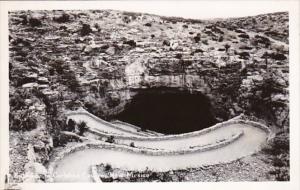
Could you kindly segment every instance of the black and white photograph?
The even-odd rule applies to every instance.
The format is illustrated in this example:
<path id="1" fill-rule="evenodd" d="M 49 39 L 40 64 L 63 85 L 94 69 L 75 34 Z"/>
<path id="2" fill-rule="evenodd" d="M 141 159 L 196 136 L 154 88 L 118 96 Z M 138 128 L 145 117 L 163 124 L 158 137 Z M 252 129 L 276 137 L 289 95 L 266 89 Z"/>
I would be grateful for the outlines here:
<path id="1" fill-rule="evenodd" d="M 94 6 L 72 8 L 72 6 L 40 7 L 18 6 L 8 10 L 6 19 L 8 33 L 3 35 L 7 40 L 7 63 L 1 62 L 7 69 L 7 88 L 6 97 L 7 110 L 1 103 L 1 116 L 6 117 L 8 122 L 0 125 L 8 130 L 7 138 L 8 168 L 1 177 L 6 188 L 19 189 L 17 184 L 30 183 L 131 183 L 194 182 L 198 184 L 209 182 L 289 182 L 297 176 L 299 171 L 291 172 L 291 134 L 299 132 L 299 120 L 292 122 L 298 126 L 291 126 L 291 81 L 292 64 L 299 65 L 298 51 L 291 62 L 291 43 L 295 43 L 291 37 L 291 24 L 295 14 L 286 6 L 272 6 L 273 1 L 249 3 L 257 6 L 243 6 L 239 9 L 224 7 L 224 12 L 218 12 L 219 0 L 206 8 L 205 2 L 180 2 L 172 1 L 147 3 L 127 1 L 116 6 Z M 299 139 L 295 139 L 294 144 L 299 151 Z M 293 81 L 299 87 L 299 77 Z M 299 159 L 299 152 L 292 155 Z M 194 5 L 201 7 L 198 12 Z M 297 1 L 289 1 L 297 5 Z M 134 9 L 130 5 L 140 7 Z M 112 5 L 119 4 L 112 1 Z"/>

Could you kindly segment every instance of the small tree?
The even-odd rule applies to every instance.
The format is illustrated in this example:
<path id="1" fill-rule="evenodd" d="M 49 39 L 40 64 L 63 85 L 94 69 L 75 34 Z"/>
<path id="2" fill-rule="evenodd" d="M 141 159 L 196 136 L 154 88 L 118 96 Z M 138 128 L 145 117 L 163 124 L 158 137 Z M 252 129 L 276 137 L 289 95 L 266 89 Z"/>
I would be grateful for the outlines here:
<path id="1" fill-rule="evenodd" d="M 83 136 L 83 134 L 87 131 L 88 127 L 87 128 L 86 122 L 82 121 L 81 121 L 78 126 L 79 131 L 79 135 L 82 136 Z"/>
<path id="2" fill-rule="evenodd" d="M 231 46 L 229 44 L 225 44 L 225 47 L 224 45 L 226 53 L 228 53 L 228 50 Z"/>
<path id="3" fill-rule="evenodd" d="M 195 42 L 198 43 L 201 39 L 201 34 L 199 32 L 194 38 Z"/>
<path id="4" fill-rule="evenodd" d="M 85 36 L 91 33 L 92 33 L 92 29 L 91 29 L 89 24 L 82 24 L 82 27 L 80 31 L 81 35 L 81 36 Z"/>
<path id="5" fill-rule="evenodd" d="M 262 56 L 261 58 L 263 58 L 267 61 L 264 62 L 266 62 L 266 65 L 268 61 L 266 60 L 268 60 L 269 56 L 268 52 L 265 52 Z"/>
<path id="6" fill-rule="evenodd" d="M 131 142 L 130 145 L 130 147 L 135 147 L 135 146 L 134 142 Z"/>
<path id="7" fill-rule="evenodd" d="M 66 130 L 69 131 L 75 131 L 75 127 L 76 123 L 74 120 L 70 119 L 69 119 L 67 123 L 67 127 Z"/>

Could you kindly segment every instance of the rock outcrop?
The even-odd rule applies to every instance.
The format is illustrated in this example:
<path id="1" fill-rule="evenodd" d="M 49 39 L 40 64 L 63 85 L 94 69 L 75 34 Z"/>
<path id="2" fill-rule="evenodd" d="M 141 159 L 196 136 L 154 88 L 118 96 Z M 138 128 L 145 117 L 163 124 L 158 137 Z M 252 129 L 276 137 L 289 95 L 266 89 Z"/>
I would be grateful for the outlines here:
<path id="1" fill-rule="evenodd" d="M 219 120 L 225 120 L 242 113 L 255 116 L 265 120 L 279 129 L 289 127 L 289 80 L 288 12 L 267 14 L 250 17 L 216 20 L 196 20 L 190 19 L 162 17 L 155 15 L 107 10 L 92 10 L 90 11 L 15 11 L 9 13 L 9 47 L 10 53 L 9 66 L 10 88 L 10 126 L 12 130 L 30 131 L 41 126 L 30 124 L 43 121 L 46 129 L 59 124 L 44 123 L 51 113 L 58 115 L 66 109 L 75 109 L 82 106 L 86 108 L 91 112 L 103 118 L 109 118 L 113 115 L 120 113 L 140 89 L 160 87 L 171 87 L 201 93 L 209 98 L 214 108 L 214 113 Z M 40 152 L 48 151 L 48 142 L 35 143 L 35 151 Z M 25 123 L 20 121 L 21 117 L 35 118 L 39 121 L 29 120 Z M 20 138 L 19 132 L 11 132 L 13 138 Z M 46 155 L 40 157 L 40 163 L 47 159 Z M 50 135 L 56 130 L 49 130 Z M 12 150 L 11 154 L 19 154 Z M 14 173 L 24 173 L 23 170 Z M 12 167 L 14 171 L 18 167 Z"/>

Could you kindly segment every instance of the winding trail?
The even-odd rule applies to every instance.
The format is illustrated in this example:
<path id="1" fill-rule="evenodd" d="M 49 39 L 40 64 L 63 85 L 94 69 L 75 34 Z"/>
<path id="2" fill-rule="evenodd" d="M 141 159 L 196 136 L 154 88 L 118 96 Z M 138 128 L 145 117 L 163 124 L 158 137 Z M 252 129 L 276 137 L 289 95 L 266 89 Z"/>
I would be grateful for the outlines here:
<path id="1" fill-rule="evenodd" d="M 216 143 L 216 139 L 230 136 L 238 131 L 242 131 L 243 135 L 239 138 L 226 145 L 203 151 L 191 151 L 185 154 L 165 155 L 164 154 L 158 155 L 144 154 L 139 152 L 129 151 L 132 149 L 139 149 L 139 147 L 133 148 L 125 145 L 111 144 L 114 147 L 91 148 L 87 148 L 73 152 L 65 156 L 54 164 L 54 173 L 53 182 L 86 182 L 91 181 L 90 172 L 90 167 L 97 164 L 104 163 L 108 163 L 115 167 L 132 170 L 145 170 L 147 167 L 154 171 L 164 171 L 178 169 L 183 169 L 189 167 L 199 167 L 205 165 L 210 165 L 229 162 L 252 154 L 260 150 L 262 144 L 265 143 L 269 135 L 268 131 L 262 128 L 242 122 L 230 124 L 226 126 L 217 128 L 209 132 L 190 137 L 181 137 L 168 139 L 168 134 L 164 137 L 139 137 L 136 139 L 143 138 L 149 139 L 141 141 L 137 140 L 133 143 L 146 147 L 157 148 L 171 151 L 187 149 L 192 145 L 200 145 Z M 89 119 L 86 114 L 76 114 L 77 120 L 86 121 L 88 126 L 91 122 L 91 118 Z M 156 138 L 162 138 L 159 140 L 152 140 Z M 98 127 L 103 125 L 102 122 Z"/>

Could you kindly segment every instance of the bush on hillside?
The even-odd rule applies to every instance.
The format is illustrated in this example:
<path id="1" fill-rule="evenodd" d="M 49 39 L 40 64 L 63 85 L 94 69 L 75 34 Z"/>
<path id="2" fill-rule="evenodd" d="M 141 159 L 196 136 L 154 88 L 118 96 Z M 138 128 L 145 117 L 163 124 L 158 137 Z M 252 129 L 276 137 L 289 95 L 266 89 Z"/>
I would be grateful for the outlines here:
<path id="1" fill-rule="evenodd" d="M 115 141 L 114 136 L 110 135 L 112 136 L 109 136 L 105 142 L 112 143 L 116 142 Z"/>
<path id="2" fill-rule="evenodd" d="M 84 136 L 83 135 L 88 129 L 86 122 L 82 121 L 78 124 L 79 134 L 80 136 Z"/>
<path id="3" fill-rule="evenodd" d="M 70 20 L 70 16 L 68 14 L 64 13 L 58 16 L 55 16 L 53 19 L 53 21 L 60 23 L 63 23 L 71 21 Z"/>
<path id="4" fill-rule="evenodd" d="M 68 131 L 72 132 L 75 131 L 76 122 L 74 120 L 70 119 L 69 119 L 66 126 L 65 130 Z"/>
<path id="5" fill-rule="evenodd" d="M 80 32 L 81 36 L 85 36 L 93 32 L 92 31 L 92 30 L 89 24 L 83 24 L 81 29 Z"/>

